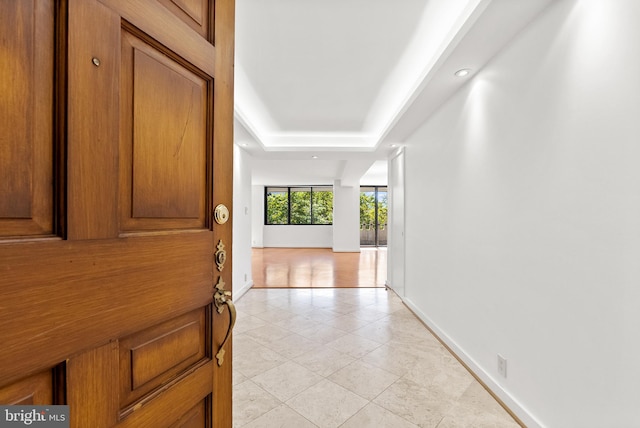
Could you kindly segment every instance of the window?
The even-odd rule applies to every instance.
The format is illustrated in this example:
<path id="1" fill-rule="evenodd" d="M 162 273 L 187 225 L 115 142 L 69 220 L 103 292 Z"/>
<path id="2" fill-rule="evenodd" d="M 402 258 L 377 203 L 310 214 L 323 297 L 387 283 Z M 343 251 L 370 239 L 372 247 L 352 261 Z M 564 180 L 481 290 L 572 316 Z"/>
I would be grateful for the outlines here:
<path id="1" fill-rule="evenodd" d="M 312 224 L 311 219 L 312 204 L 311 188 L 289 188 L 290 202 L 289 208 L 290 216 L 290 224 Z"/>
<path id="2" fill-rule="evenodd" d="M 388 209 L 387 186 L 362 186 L 360 194 L 360 245 L 365 246 L 371 245 L 378 246 L 387 246 L 387 213 Z"/>
<path id="3" fill-rule="evenodd" d="M 333 213 L 333 194 L 332 187 L 328 186 L 316 186 L 312 187 L 265 187 L 265 224 L 270 225 L 331 225 Z"/>
<path id="4" fill-rule="evenodd" d="M 265 224 L 289 224 L 289 205 L 288 188 L 266 188 L 266 219 Z"/>

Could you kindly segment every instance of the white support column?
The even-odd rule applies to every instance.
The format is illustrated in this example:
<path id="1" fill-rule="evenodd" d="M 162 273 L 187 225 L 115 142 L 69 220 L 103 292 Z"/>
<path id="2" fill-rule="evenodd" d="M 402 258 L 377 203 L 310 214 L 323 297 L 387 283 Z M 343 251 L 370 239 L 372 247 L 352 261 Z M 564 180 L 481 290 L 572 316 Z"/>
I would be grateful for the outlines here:
<path id="1" fill-rule="evenodd" d="M 333 252 L 360 252 L 359 229 L 359 186 L 341 186 L 341 180 L 334 180 L 334 203 L 333 226 Z"/>

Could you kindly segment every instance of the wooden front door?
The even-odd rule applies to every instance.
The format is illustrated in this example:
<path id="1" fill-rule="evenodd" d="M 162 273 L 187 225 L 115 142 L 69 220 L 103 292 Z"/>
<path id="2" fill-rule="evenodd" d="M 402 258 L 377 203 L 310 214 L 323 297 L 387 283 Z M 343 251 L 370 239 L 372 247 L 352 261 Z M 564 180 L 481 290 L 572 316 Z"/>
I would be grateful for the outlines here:
<path id="1" fill-rule="evenodd" d="M 231 290 L 231 221 L 219 225 L 214 218 L 214 207 L 224 203 L 231 211 L 232 191 L 233 56 L 234 0 L 0 0 L 0 404 L 69 404 L 71 427 L 231 427 L 231 342 L 227 342 L 222 363 L 215 359 L 230 324 L 230 306 L 220 305 L 221 313 L 212 302 L 216 286 Z"/>

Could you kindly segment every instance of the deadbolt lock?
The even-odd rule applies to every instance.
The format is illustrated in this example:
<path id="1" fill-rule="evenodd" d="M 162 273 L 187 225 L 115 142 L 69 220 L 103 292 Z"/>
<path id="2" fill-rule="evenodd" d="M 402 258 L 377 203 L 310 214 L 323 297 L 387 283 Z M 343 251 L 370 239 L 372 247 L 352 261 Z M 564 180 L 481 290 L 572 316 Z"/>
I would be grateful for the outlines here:
<path id="1" fill-rule="evenodd" d="M 230 216 L 228 208 L 223 204 L 220 204 L 215 207 L 214 212 L 214 217 L 215 221 L 219 224 L 223 224 L 227 222 Z"/>

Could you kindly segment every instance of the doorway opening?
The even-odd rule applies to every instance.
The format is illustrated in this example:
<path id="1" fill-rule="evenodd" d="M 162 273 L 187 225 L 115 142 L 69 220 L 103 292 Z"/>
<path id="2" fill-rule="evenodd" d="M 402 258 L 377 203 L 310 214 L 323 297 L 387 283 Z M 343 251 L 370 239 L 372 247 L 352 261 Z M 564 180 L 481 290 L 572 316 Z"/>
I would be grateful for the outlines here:
<path id="1" fill-rule="evenodd" d="M 361 186 L 360 195 L 360 246 L 387 246 L 387 231 L 388 197 L 387 186 Z"/>

